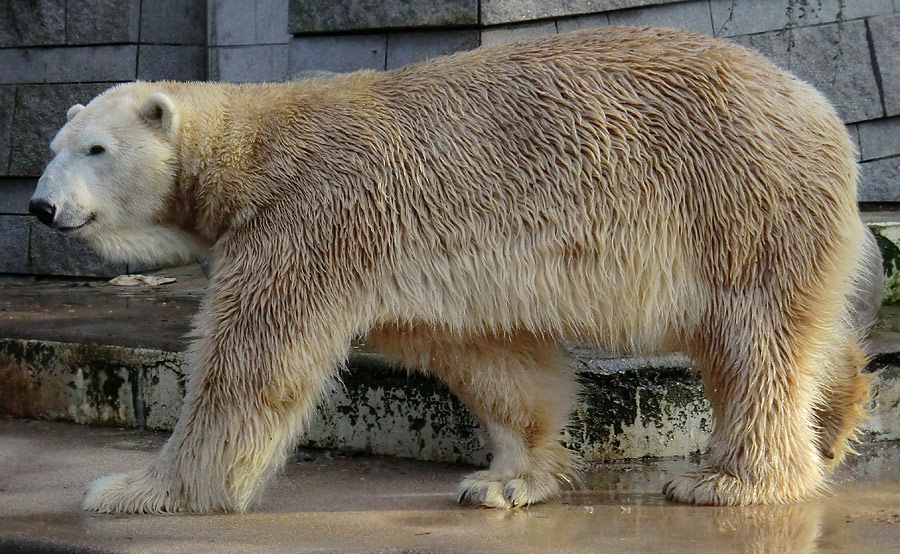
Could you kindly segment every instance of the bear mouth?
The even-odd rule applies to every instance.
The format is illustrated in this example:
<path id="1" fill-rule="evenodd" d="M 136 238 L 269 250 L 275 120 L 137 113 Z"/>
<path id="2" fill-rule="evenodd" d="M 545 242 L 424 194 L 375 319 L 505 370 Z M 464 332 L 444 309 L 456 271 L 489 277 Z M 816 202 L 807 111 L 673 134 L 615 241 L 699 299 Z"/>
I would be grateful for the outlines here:
<path id="1" fill-rule="evenodd" d="M 65 233 L 71 233 L 82 229 L 91 223 L 96 219 L 96 214 L 92 213 L 84 222 L 78 225 L 72 226 L 62 226 L 56 227 L 56 230 Z"/>

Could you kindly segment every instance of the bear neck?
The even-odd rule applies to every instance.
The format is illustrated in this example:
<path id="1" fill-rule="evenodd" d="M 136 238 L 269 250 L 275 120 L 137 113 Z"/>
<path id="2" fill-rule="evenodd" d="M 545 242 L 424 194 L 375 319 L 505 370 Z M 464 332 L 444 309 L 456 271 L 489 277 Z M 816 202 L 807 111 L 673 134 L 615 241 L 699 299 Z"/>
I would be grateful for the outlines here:
<path id="1" fill-rule="evenodd" d="M 180 107 L 179 165 L 173 205 L 175 221 L 186 230 L 196 235 L 208 244 L 213 244 L 228 230 L 248 218 L 258 205 L 254 192 L 261 189 L 256 183 L 259 179 L 252 170 L 253 148 L 248 148 L 253 142 L 254 130 L 236 121 L 235 114 L 245 109 L 253 95 L 251 86 L 224 86 L 205 83 L 187 83 L 176 93 Z"/>

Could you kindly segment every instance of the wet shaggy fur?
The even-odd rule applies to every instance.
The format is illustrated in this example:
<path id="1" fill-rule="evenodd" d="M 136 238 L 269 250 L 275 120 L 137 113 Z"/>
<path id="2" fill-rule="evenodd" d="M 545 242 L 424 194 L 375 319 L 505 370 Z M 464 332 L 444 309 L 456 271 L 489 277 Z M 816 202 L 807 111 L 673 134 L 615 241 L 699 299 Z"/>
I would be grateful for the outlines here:
<path id="1" fill-rule="evenodd" d="M 440 378 L 465 402 L 491 435 L 495 457 L 489 468 L 465 478 L 459 489 L 460 501 L 505 508 L 546 500 L 577 472 L 578 460 L 559 443 L 577 389 L 557 341 L 577 337 L 614 353 L 687 351 L 701 370 L 716 419 L 705 467 L 672 480 L 664 489 L 668 499 L 697 504 L 781 503 L 819 495 L 830 470 L 844 457 L 869 395 L 859 331 L 850 323 L 849 300 L 858 278 L 865 231 L 857 212 L 855 151 L 835 111 L 817 91 L 745 48 L 690 33 L 652 29 L 613 28 L 548 37 L 463 53 L 381 73 L 363 72 L 291 84 L 252 85 L 139 83 L 113 88 L 73 117 L 68 142 L 78 144 L 77 128 L 124 104 L 135 112 L 133 131 L 170 149 L 163 207 L 149 217 L 154 226 L 213 248 L 216 264 L 197 326 L 185 403 L 172 437 L 151 465 L 92 484 L 83 506 L 101 512 L 245 511 L 286 456 L 358 333 L 397 362 Z M 110 258 L 131 260 L 183 251 L 141 236 L 139 228 L 102 227 L 105 213 L 118 209 L 98 201 L 93 222 L 79 232 Z"/>

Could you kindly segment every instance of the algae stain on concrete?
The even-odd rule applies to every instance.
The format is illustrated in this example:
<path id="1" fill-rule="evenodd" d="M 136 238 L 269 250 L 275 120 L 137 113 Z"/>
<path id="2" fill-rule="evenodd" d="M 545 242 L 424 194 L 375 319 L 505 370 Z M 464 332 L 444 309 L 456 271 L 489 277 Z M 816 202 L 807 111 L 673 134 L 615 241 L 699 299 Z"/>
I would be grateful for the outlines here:
<path id="1" fill-rule="evenodd" d="M 871 224 L 870 226 L 882 255 L 883 268 L 885 279 L 885 288 L 883 300 L 883 304 L 892 304 L 900 302 L 900 226 L 893 224 Z"/>

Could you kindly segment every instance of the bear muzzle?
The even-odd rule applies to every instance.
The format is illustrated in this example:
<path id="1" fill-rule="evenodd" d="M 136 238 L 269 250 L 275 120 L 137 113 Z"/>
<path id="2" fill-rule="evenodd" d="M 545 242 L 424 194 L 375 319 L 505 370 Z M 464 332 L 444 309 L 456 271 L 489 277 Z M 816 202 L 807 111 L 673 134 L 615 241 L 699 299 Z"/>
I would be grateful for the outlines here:
<path id="1" fill-rule="evenodd" d="M 44 199 L 32 199 L 29 204 L 29 213 L 35 216 L 42 223 L 48 226 L 52 226 L 53 224 L 56 212 L 56 206 Z"/>
<path id="2" fill-rule="evenodd" d="M 56 204 L 44 198 L 37 198 L 33 197 L 29 203 L 29 213 L 37 218 L 40 222 L 49 227 L 59 231 L 68 232 L 79 230 L 94 221 L 95 217 L 94 213 L 84 214 L 68 214 L 63 211 L 59 210 Z"/>

